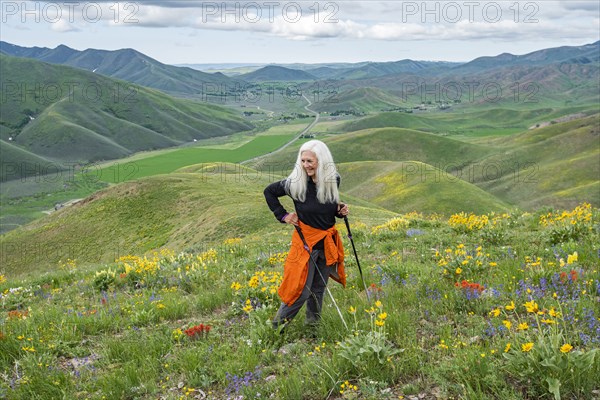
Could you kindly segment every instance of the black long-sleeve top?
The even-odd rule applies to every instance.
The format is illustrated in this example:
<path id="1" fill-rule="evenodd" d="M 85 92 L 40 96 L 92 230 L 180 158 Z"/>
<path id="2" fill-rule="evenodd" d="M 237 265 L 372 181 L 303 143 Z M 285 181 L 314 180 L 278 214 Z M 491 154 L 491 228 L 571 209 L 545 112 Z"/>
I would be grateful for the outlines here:
<path id="1" fill-rule="evenodd" d="M 317 190 L 316 185 L 310 177 L 308 179 L 307 191 L 305 201 L 301 202 L 294 199 L 293 200 L 298 218 L 304 223 L 318 229 L 326 230 L 334 226 L 336 222 L 335 217 L 342 218 L 338 211 L 338 204 L 334 203 L 319 203 L 317 197 Z M 286 190 L 285 184 L 286 180 L 282 180 L 274 183 L 267 186 L 264 191 L 264 195 L 268 205 L 278 221 L 283 222 L 282 220 L 287 212 L 279 200 L 279 197 L 290 195 Z M 340 184 L 340 176 L 336 176 L 338 188 Z"/>

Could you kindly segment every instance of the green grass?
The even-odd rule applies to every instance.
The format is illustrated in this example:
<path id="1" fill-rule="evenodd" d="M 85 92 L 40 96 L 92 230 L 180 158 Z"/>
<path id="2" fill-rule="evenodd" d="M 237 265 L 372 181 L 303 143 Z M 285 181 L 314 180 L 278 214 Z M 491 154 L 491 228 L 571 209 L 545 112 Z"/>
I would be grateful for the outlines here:
<path id="1" fill-rule="evenodd" d="M 258 136 L 246 143 L 234 149 L 215 149 L 200 147 L 183 148 L 158 155 L 129 161 L 125 160 L 113 163 L 109 166 L 92 171 L 92 175 L 102 181 L 116 183 L 123 182 L 144 177 L 170 173 L 176 170 L 193 164 L 218 162 L 227 163 L 238 163 L 277 149 L 292 139 L 296 133 L 289 135 L 272 135 Z"/>
<path id="2" fill-rule="evenodd" d="M 228 231 L 207 246 L 184 253 L 168 250 L 147 253 L 146 259 L 131 256 L 94 265 L 72 260 L 32 274 L 18 269 L 2 275 L 0 286 L 4 311 L 0 316 L 0 394 L 11 399 L 83 398 L 98 399 L 151 398 L 179 399 L 200 396 L 215 400 L 229 396 L 319 399 L 388 399 L 421 395 L 446 398 L 510 399 L 551 398 L 550 385 L 541 376 L 558 380 L 562 398 L 593 399 L 600 362 L 598 351 L 597 258 L 599 234 L 592 221 L 597 221 L 599 209 L 568 210 L 575 222 L 554 220 L 546 227 L 538 221 L 548 210 L 533 214 L 488 215 L 490 223 L 480 230 L 452 224 L 445 218 L 418 214 L 387 216 L 354 208 L 351 226 L 371 298 L 364 293 L 353 255 L 346 258 L 349 286 L 329 285 L 349 329 L 345 328 L 329 297 L 325 299 L 321 325 L 314 328 L 304 326 L 301 312 L 282 335 L 268 324 L 279 304 L 275 294 L 289 242 L 290 229 L 265 216 L 269 227 L 242 223 L 243 232 Z M 481 285 L 484 290 L 470 293 L 461 287 L 461 279 Z M 211 329 L 193 338 L 183 332 L 201 324 Z M 575 227 L 572 235 L 557 241 L 554 232 Z M 524 303 L 533 300 L 543 315 L 527 312 Z M 521 350 L 525 342 L 534 344 L 529 353 Z M 565 343 L 574 348 L 566 354 L 559 350 Z M 227 221 L 231 213 L 213 220 Z M 136 195 L 148 198 L 142 187 Z M 516 327 L 527 321 L 527 331 Z M 240 207 L 230 204 L 230 212 Z M 248 300 L 252 306 L 243 312 Z"/>
<path id="3" fill-rule="evenodd" d="M 501 201 L 471 183 L 463 181 L 451 172 L 438 169 L 430 165 L 418 162 L 372 162 L 361 162 L 343 163 L 339 165 L 340 174 L 344 177 L 342 189 L 347 193 L 396 212 L 404 212 L 417 211 L 429 213 L 435 212 L 447 215 L 461 211 L 479 213 L 506 211 L 511 208 L 508 204 Z M 435 196 L 430 195 L 435 192 Z"/>

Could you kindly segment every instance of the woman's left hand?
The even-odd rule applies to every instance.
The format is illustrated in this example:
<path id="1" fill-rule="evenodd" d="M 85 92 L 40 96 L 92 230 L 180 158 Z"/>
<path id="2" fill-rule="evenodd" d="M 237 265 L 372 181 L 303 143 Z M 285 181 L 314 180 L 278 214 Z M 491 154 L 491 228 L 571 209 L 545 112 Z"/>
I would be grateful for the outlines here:
<path id="1" fill-rule="evenodd" d="M 347 204 L 340 203 L 342 204 L 338 204 L 338 214 L 343 216 L 347 216 L 349 213 L 349 209 Z"/>

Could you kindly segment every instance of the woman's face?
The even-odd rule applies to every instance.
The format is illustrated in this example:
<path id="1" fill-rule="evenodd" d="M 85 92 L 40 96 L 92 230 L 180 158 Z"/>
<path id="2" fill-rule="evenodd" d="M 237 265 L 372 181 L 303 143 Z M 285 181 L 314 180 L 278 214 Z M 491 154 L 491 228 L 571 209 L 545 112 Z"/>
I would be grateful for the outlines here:
<path id="1" fill-rule="evenodd" d="M 306 172 L 308 176 L 314 180 L 316 180 L 316 173 L 318 165 L 318 161 L 316 156 L 314 152 L 308 150 L 301 153 L 301 160 L 302 166 Z"/>

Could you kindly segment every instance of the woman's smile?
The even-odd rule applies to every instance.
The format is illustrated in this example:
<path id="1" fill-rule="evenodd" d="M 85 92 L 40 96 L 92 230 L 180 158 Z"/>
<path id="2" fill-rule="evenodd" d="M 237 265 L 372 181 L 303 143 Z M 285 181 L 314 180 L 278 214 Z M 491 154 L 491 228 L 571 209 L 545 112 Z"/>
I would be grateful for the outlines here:
<path id="1" fill-rule="evenodd" d="M 316 180 L 316 172 L 318 165 L 317 157 L 315 153 L 307 150 L 303 152 L 301 158 L 302 166 L 305 170 L 308 176 L 315 180 Z"/>

